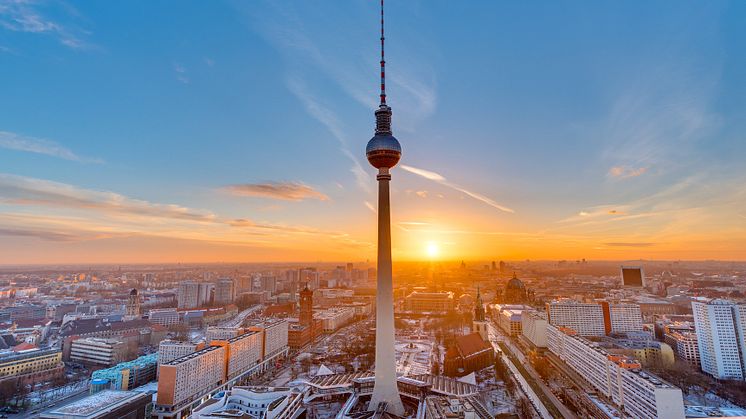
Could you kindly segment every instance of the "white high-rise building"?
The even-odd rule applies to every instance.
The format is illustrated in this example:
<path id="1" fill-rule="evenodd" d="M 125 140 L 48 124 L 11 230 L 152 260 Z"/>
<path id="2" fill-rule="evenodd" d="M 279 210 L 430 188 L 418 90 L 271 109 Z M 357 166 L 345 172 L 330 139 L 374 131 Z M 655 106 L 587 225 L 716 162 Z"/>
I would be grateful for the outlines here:
<path id="1" fill-rule="evenodd" d="M 235 299 L 235 282 L 230 278 L 222 278 L 217 281 L 215 288 L 214 297 L 214 303 L 220 305 L 224 305 L 231 304 Z"/>
<path id="2" fill-rule="evenodd" d="M 621 303 L 612 303 L 608 304 L 609 317 L 610 323 L 610 329 L 612 333 L 616 333 L 637 332 L 642 331 L 642 318 L 640 306 L 636 304 L 620 302 Z M 606 309 L 605 304 L 603 309 Z"/>
<path id="3" fill-rule="evenodd" d="M 199 297 L 199 284 L 194 281 L 182 281 L 180 284 L 179 282 L 177 299 L 178 303 L 178 308 L 183 309 L 197 308 L 200 304 Z"/>
<path id="4" fill-rule="evenodd" d="M 608 353 L 599 345 L 579 336 L 573 331 L 566 328 L 546 325 L 548 349 L 563 361 L 599 392 L 624 410 L 625 417 L 644 419 L 650 418 L 669 419 L 684 418 L 684 407 L 682 393 L 680 389 L 654 375 L 642 370 L 640 361 L 621 355 Z"/>
<path id="5" fill-rule="evenodd" d="M 549 323 L 553 325 L 569 328 L 575 331 L 581 336 L 604 336 L 606 332 L 603 309 L 601 305 L 597 303 L 584 303 L 567 299 L 560 299 L 546 304 L 546 310 Z"/>
<path id="6" fill-rule="evenodd" d="M 692 301 L 692 306 L 696 331 L 702 371 L 719 379 L 746 380 L 746 305 L 736 304 L 730 301 L 721 299 Z"/>

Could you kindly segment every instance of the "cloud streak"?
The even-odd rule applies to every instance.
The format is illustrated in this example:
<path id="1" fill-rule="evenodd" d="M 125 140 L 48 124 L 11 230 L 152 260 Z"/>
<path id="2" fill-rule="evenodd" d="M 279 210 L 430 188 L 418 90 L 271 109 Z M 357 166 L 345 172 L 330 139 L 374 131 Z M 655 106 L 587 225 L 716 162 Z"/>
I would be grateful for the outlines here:
<path id="1" fill-rule="evenodd" d="M 516 212 L 514 210 L 498 203 L 490 198 L 478 193 L 466 189 L 456 184 L 449 181 L 439 173 L 406 165 L 401 165 L 401 168 L 406 171 L 435 182 L 460 192 L 474 199 L 490 206 L 504 212 L 512 213 Z"/>
<path id="2" fill-rule="evenodd" d="M 234 195 L 241 196 L 248 196 L 293 201 L 300 201 L 308 199 L 314 199 L 324 201 L 329 200 L 328 196 L 318 191 L 312 187 L 299 182 L 266 182 L 264 183 L 241 184 L 225 186 L 223 189 Z"/>
<path id="3" fill-rule="evenodd" d="M 53 36 L 63 45 L 72 49 L 84 49 L 91 46 L 79 36 L 73 33 L 73 30 L 43 15 L 38 9 L 36 2 L 20 0 L 2 0 L 0 3 L 0 27 L 10 31 L 35 34 L 44 34 Z"/>
<path id="4" fill-rule="evenodd" d="M 637 168 L 625 166 L 615 166 L 609 169 L 608 175 L 615 178 L 624 179 L 636 177 L 640 176 L 644 174 L 648 171 L 648 167 L 641 167 Z"/>
<path id="5" fill-rule="evenodd" d="M 46 155 L 72 161 L 96 163 L 103 163 L 101 159 L 82 157 L 65 147 L 52 141 L 38 138 L 23 136 L 15 133 L 4 131 L 0 131 L 0 147 L 11 150 L 27 152 Z"/>

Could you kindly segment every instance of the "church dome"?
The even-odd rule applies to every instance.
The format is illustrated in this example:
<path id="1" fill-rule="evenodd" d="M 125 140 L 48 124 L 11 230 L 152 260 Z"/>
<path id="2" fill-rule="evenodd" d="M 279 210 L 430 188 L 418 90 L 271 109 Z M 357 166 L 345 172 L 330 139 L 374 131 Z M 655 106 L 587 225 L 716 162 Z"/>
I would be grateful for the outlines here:
<path id="1" fill-rule="evenodd" d="M 524 290 L 525 286 L 523 282 L 514 275 L 508 282 L 506 286 L 506 289 L 511 290 L 511 289 L 516 290 Z"/>

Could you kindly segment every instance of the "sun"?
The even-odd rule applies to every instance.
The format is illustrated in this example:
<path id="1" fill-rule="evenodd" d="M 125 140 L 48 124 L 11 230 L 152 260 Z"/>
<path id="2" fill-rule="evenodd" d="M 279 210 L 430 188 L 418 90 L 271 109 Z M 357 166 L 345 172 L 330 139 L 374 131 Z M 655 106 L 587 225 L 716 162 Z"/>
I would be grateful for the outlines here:
<path id="1" fill-rule="evenodd" d="M 439 252 L 439 248 L 437 243 L 432 241 L 426 243 L 426 251 L 427 255 L 431 258 L 435 258 L 438 256 Z"/>

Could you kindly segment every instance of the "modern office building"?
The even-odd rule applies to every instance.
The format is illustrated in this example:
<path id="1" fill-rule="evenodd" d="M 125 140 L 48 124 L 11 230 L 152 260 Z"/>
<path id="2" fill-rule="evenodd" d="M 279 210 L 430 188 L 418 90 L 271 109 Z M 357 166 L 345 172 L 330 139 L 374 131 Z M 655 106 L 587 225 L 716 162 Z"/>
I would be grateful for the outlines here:
<path id="1" fill-rule="evenodd" d="M 692 301 L 692 306 L 702 371 L 718 379 L 741 380 L 746 380 L 746 305 L 734 303 L 730 301 L 721 299 Z"/>
<path id="2" fill-rule="evenodd" d="M 181 322 L 179 312 L 174 308 L 170 308 L 166 309 L 154 309 L 149 311 L 149 322 L 167 327 L 173 325 L 179 324 Z"/>
<path id="3" fill-rule="evenodd" d="M 252 331 L 226 340 L 215 340 L 209 343 L 213 346 L 223 346 L 226 350 L 226 363 L 225 367 L 226 371 L 225 376 L 227 380 L 233 379 L 244 372 L 260 363 L 262 359 L 263 331 Z"/>
<path id="4" fill-rule="evenodd" d="M 177 300 L 179 309 L 188 309 L 200 307 L 200 284 L 195 281 L 189 280 L 180 282 L 178 288 Z"/>
<path id="5" fill-rule="evenodd" d="M 691 366 L 697 369 L 701 369 L 701 363 L 697 335 L 693 327 L 689 328 L 675 327 L 677 325 L 669 325 L 664 328 L 664 342 L 671 346 L 674 352 L 676 357 L 684 361 Z"/>
<path id="6" fill-rule="evenodd" d="M 322 323 L 322 329 L 324 333 L 331 333 L 352 322 L 355 316 L 355 310 L 350 307 L 334 307 L 314 313 L 314 318 L 320 320 Z"/>
<path id="7" fill-rule="evenodd" d="M 680 389 L 645 371 L 637 360 L 621 355 L 612 354 L 601 348 L 599 344 L 590 341 L 580 336 L 572 329 L 547 325 L 547 334 L 548 350 L 563 361 L 602 395 L 622 409 L 628 417 L 643 419 L 648 418 L 671 419 L 684 417 L 683 395 Z"/>
<path id="8" fill-rule="evenodd" d="M 608 324 L 607 329 L 610 333 L 621 333 L 642 331 L 642 316 L 640 306 L 636 304 L 624 302 L 611 302 L 602 301 L 601 304 L 604 311 L 604 322 Z"/>
<path id="9" fill-rule="evenodd" d="M 208 343 L 213 340 L 226 340 L 231 338 L 236 337 L 244 333 L 244 329 L 241 327 L 231 327 L 209 326 L 206 332 L 205 339 Z"/>
<path id="10" fill-rule="evenodd" d="M 235 283 L 233 279 L 227 278 L 220 278 L 215 285 L 214 302 L 217 305 L 224 305 L 231 304 L 235 299 L 236 294 L 235 289 Z"/>
<path id="11" fill-rule="evenodd" d="M 71 345 L 70 360 L 93 366 L 112 366 L 122 361 L 127 351 L 126 344 L 119 339 L 89 337 L 74 340 Z"/>
<path id="12" fill-rule="evenodd" d="M 405 310 L 420 313 L 424 312 L 435 313 L 445 313 L 453 310 L 455 306 L 454 300 L 454 296 L 452 292 L 430 292 L 414 291 L 405 298 Z"/>
<path id="13" fill-rule="evenodd" d="M 621 280 L 624 287 L 633 287 L 642 288 L 646 286 L 646 283 L 643 268 L 640 266 L 621 266 L 620 271 Z"/>
<path id="14" fill-rule="evenodd" d="M 121 363 L 109 368 L 95 371 L 92 375 L 92 382 L 96 380 L 106 380 L 108 383 L 108 388 L 114 390 L 130 390 L 147 383 L 156 379 L 156 375 L 158 359 L 158 354 L 149 354 L 130 361 Z"/>
<path id="15" fill-rule="evenodd" d="M 220 386 L 225 380 L 226 347 L 221 346 L 211 346 L 186 356 L 160 365 L 158 385 L 157 403 L 165 412 L 177 411 L 182 407 L 189 404 L 211 390 Z"/>
<path id="16" fill-rule="evenodd" d="M 266 320 L 253 322 L 246 329 L 250 331 L 262 332 L 262 347 L 261 358 L 265 360 L 280 354 L 287 353 L 288 347 L 288 321 L 285 319 L 270 319 Z"/>
<path id="17" fill-rule="evenodd" d="M 547 345 L 547 334 L 546 330 L 547 326 L 547 318 L 545 313 L 532 310 L 524 310 L 521 317 L 522 323 L 522 335 L 535 346 L 539 348 L 545 348 Z"/>
<path id="18" fill-rule="evenodd" d="M 159 365 L 167 363 L 175 359 L 181 358 L 185 356 L 203 349 L 205 346 L 205 342 L 195 342 L 172 340 L 164 340 L 159 343 L 157 361 Z"/>
<path id="19" fill-rule="evenodd" d="M 580 336 L 604 336 L 607 332 L 605 325 L 604 312 L 601 305 L 597 303 L 585 303 L 567 299 L 559 299 L 546 304 L 546 311 L 549 323 L 557 327 L 564 327 L 572 329 Z"/>

